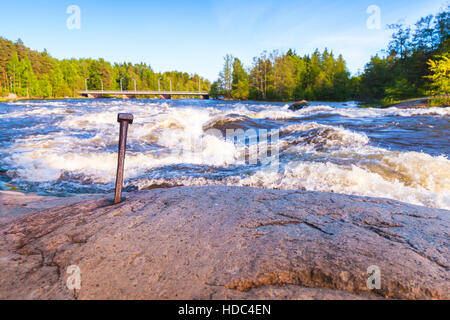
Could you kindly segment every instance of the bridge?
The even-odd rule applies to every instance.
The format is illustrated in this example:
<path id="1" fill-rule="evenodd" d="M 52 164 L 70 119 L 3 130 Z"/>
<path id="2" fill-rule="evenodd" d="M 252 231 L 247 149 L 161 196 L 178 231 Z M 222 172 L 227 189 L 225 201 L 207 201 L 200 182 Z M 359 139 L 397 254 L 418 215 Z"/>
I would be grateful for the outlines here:
<path id="1" fill-rule="evenodd" d="M 156 96 L 162 99 L 170 99 L 174 96 L 178 96 L 193 97 L 197 96 L 203 99 L 209 99 L 209 92 L 181 91 L 125 91 L 103 90 L 85 90 L 77 92 L 82 96 L 90 98 L 101 98 L 106 96 L 110 96 L 119 97 L 126 99 L 136 98 L 138 96 Z"/>

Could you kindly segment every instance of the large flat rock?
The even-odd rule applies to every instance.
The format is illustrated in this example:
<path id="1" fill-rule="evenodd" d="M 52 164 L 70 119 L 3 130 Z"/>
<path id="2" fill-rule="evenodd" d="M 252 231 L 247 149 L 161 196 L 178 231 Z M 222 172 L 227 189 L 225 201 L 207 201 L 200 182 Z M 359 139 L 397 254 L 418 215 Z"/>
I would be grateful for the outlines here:
<path id="1" fill-rule="evenodd" d="M 88 200 L 97 199 L 104 196 L 96 194 L 90 195 L 83 195 L 68 197 L 41 196 L 34 194 L 28 194 L 20 192 L 8 191 L 0 191 L 0 222 L 4 222 L 6 220 L 29 212 L 46 209 L 53 208 L 58 206 L 71 204 Z"/>
<path id="2" fill-rule="evenodd" d="M 398 299 L 450 299 L 449 248 L 450 212 L 405 204 L 391 200 L 315 192 L 270 190 L 239 187 L 178 187 L 169 189 L 156 189 L 130 194 L 125 202 L 112 206 L 110 200 L 96 199 L 28 213 L 9 221 L 0 222 L 0 299 L 365 299 L 391 298 Z M 66 285 L 67 267 L 77 265 L 81 271 L 81 290 L 69 290 Z M 372 290 L 367 287 L 367 267 L 377 265 L 381 272 L 381 288 Z"/>

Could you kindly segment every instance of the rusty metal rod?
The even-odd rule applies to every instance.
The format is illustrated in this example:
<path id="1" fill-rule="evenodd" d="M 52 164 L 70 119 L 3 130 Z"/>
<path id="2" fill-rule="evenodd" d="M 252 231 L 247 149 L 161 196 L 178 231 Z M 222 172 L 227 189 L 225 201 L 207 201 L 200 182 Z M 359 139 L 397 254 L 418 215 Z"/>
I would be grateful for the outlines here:
<path id="1" fill-rule="evenodd" d="M 128 130 L 128 125 L 133 123 L 133 115 L 128 113 L 119 113 L 117 121 L 120 123 L 119 144 L 118 147 L 118 164 L 117 169 L 115 189 L 114 204 L 120 203 L 122 199 L 123 178 L 124 170 L 124 165 L 126 149 L 127 134 Z"/>

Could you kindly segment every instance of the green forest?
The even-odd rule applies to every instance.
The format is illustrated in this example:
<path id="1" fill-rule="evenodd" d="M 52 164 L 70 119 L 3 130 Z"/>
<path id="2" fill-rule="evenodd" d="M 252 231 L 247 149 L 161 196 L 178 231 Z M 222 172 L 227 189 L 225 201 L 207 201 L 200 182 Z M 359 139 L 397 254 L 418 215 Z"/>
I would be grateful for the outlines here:
<path id="1" fill-rule="evenodd" d="M 449 103 L 450 69 L 450 5 L 444 11 L 421 18 L 413 27 L 397 24 L 387 26 L 393 31 L 392 38 L 382 56 L 376 55 L 367 63 L 362 73 L 353 76 L 349 73 L 344 58 L 326 49 L 321 53 L 318 49 L 310 55 L 301 56 L 291 49 L 285 52 L 274 51 L 270 53 L 264 52 L 259 56 L 254 58 L 251 66 L 247 67 L 236 57 L 226 54 L 223 68 L 218 80 L 212 84 L 206 79 L 200 78 L 201 90 L 210 92 L 211 97 L 222 96 L 229 99 L 252 100 L 291 101 L 304 99 L 309 100 L 335 101 L 356 100 L 368 103 L 378 103 L 387 104 L 404 99 L 427 96 L 434 96 L 434 103 L 440 105 Z M 162 90 L 168 90 L 171 82 L 173 90 L 186 91 L 197 91 L 199 87 L 199 76 L 176 71 L 161 73 L 155 73 L 148 64 L 116 63 L 112 64 L 101 59 L 69 59 L 59 60 L 52 57 L 45 51 L 39 52 L 28 49 L 20 39 L 15 43 L 0 37 L 0 96 L 12 93 L 22 97 L 74 97 L 87 86 L 88 90 L 121 90 L 134 90 L 134 85 L 139 90 L 158 90 L 158 78 Z"/>
<path id="2" fill-rule="evenodd" d="M 177 71 L 161 73 L 154 72 L 150 66 L 144 63 L 136 64 L 127 63 L 117 64 L 112 64 L 101 59 L 70 59 L 59 60 L 52 57 L 46 51 L 42 52 L 33 51 L 26 47 L 20 39 L 15 43 L 0 37 L 0 96 L 13 93 L 21 97 L 40 97 L 44 98 L 65 97 L 72 97 L 77 96 L 77 92 L 85 89 L 86 85 L 89 90 L 102 90 L 102 83 L 105 90 L 120 90 L 122 84 L 122 90 L 134 90 L 136 85 L 137 90 L 158 90 L 158 79 L 160 79 L 160 90 L 169 90 L 171 82 L 172 90 L 187 91 L 199 91 L 199 75 L 192 75 Z M 210 82 L 206 79 L 200 77 L 201 91 L 210 91 Z"/>
<path id="3" fill-rule="evenodd" d="M 391 40 L 384 52 L 384 57 L 374 56 L 366 65 L 362 73 L 352 76 L 348 72 L 344 58 L 326 49 L 322 52 L 316 51 L 311 55 L 299 56 L 293 49 L 283 53 L 276 51 L 271 53 L 263 52 L 259 57 L 255 57 L 251 66 L 246 69 L 239 59 L 230 55 L 225 56 L 224 66 L 219 78 L 211 87 L 211 95 L 234 99 L 293 101 L 301 99 L 331 101 L 357 100 L 365 102 L 379 102 L 386 104 L 405 99 L 426 96 L 436 96 L 436 104 L 449 104 L 448 96 L 450 76 L 450 7 L 435 15 L 430 15 L 420 19 L 413 27 L 397 24 L 387 26 L 393 32 Z"/>

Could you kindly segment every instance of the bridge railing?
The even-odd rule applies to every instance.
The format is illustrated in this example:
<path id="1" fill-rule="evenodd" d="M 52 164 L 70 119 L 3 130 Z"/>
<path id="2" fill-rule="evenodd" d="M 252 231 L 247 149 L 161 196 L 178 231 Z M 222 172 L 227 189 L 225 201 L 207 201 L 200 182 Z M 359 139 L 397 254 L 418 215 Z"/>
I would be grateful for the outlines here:
<path id="1" fill-rule="evenodd" d="M 85 90 L 77 92 L 83 96 L 88 94 L 95 95 L 204 95 L 209 95 L 209 93 L 204 91 L 150 91 L 152 90 L 144 91 L 122 90 L 123 91 L 109 90 Z"/>

